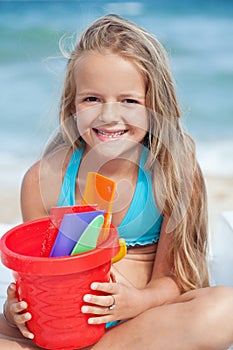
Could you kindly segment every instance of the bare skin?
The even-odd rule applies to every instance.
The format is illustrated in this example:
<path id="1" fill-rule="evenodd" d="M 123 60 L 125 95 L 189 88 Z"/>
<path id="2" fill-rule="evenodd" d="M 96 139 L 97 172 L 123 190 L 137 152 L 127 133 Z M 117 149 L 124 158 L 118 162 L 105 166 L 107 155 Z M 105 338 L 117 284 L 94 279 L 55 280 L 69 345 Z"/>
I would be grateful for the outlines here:
<path id="1" fill-rule="evenodd" d="M 139 350 L 143 349 L 154 350 L 166 350 L 172 347 L 175 350 L 226 350 L 233 342 L 232 326 L 233 320 L 233 315 L 228 312 L 233 304 L 233 293 L 231 288 L 225 287 L 213 287 L 189 292 L 184 294 L 177 299 L 175 303 L 151 309 L 134 318 L 119 325 L 106 332 L 103 338 L 97 344 L 85 349 L 100 350 L 108 349 L 113 350 L 119 350 L 119 343 L 122 350 L 131 349 Z M 4 320 L 1 317 L 0 322 L 1 330 L 10 337 L 19 337 L 21 340 L 14 340 L 0 339 L 0 345 L 3 350 L 15 350 L 22 349 L 26 350 L 38 348 L 29 341 L 23 339 L 17 331 L 7 326 Z M 145 337 L 147 340 L 146 346 L 144 341 Z"/>
<path id="2" fill-rule="evenodd" d="M 159 241 L 152 268 L 144 273 L 149 276 L 141 286 L 134 281 L 140 281 L 140 275 L 133 280 L 131 271 L 121 269 L 121 265 L 113 266 L 112 271 L 116 280 L 109 283 L 93 283 L 91 287 L 93 291 L 104 292 L 103 296 L 94 295 L 89 299 L 88 294 L 83 297 L 91 304 L 80 310 L 85 314 L 92 314 L 87 321 L 91 324 L 102 324 L 119 319 L 125 321 L 109 330 L 98 343 L 87 348 L 93 350 L 169 350 L 226 350 L 233 342 L 233 289 L 225 287 L 208 288 L 182 293 L 176 280 L 171 274 L 173 267 L 166 254 L 170 243 L 171 235 L 165 232 L 169 217 L 164 213 Z M 137 179 L 140 146 L 147 132 L 147 120 L 144 112 L 145 102 L 145 82 L 142 75 L 133 63 L 115 54 L 103 55 L 98 52 L 93 55 L 88 55 L 75 66 L 78 75 L 74 105 L 79 129 L 86 144 L 85 151 L 76 181 L 75 199 L 77 204 L 81 203 L 82 185 L 88 172 L 97 170 L 102 174 L 116 180 L 119 198 L 118 206 L 113 213 L 112 221 L 117 227 L 123 219 L 128 209 L 135 190 Z M 48 215 L 50 208 L 56 205 L 64 175 L 71 153 L 71 149 L 61 150 L 32 166 L 25 176 L 22 187 L 22 212 L 24 221 L 31 220 Z M 32 349 L 36 348 L 31 340 L 33 336 L 27 328 L 26 323 L 32 315 L 23 312 L 27 306 L 25 302 L 19 302 L 15 296 L 15 286 L 8 287 L 8 295 L 5 311 L 8 320 L 19 328 L 10 327 L 1 317 L 0 322 L 0 348 L 7 350 Z M 109 309 L 114 296 L 116 306 L 113 310 Z M 135 124 L 135 116 L 141 116 Z M 128 197 L 129 192 L 128 183 L 131 191 Z M 117 149 L 118 155 L 114 157 Z"/>

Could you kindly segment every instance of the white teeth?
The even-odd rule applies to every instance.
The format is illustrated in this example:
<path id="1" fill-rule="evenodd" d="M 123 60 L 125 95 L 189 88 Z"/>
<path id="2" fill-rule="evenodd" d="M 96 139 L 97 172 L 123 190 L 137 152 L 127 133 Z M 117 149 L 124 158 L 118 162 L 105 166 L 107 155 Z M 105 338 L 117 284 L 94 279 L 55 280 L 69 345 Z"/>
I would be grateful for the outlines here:
<path id="1" fill-rule="evenodd" d="M 97 130 L 98 133 L 104 136 L 112 138 L 122 135 L 126 132 L 125 131 L 111 132 L 106 132 L 101 130 Z"/>

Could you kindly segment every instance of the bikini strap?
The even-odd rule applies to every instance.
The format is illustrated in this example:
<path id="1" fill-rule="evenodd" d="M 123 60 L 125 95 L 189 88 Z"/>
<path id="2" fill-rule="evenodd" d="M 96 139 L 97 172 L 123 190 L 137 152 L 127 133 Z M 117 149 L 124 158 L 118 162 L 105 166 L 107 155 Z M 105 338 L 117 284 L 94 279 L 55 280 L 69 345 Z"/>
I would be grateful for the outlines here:
<path id="1" fill-rule="evenodd" d="M 84 149 L 83 147 L 78 147 L 80 148 L 74 150 L 70 159 L 63 181 L 59 197 L 57 204 L 57 206 L 66 206 L 75 205 L 75 195 L 76 183 L 76 179 L 78 172 Z"/>

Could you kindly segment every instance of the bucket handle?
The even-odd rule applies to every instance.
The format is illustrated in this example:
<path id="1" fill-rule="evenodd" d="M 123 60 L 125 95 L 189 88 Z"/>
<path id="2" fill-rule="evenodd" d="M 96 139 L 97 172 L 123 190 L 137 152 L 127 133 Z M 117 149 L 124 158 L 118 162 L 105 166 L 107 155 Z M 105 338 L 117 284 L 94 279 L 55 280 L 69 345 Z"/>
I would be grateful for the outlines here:
<path id="1" fill-rule="evenodd" d="M 118 253 L 113 257 L 111 261 L 112 263 L 113 264 L 119 261 L 120 260 L 126 255 L 127 251 L 126 243 L 124 239 L 122 238 L 120 238 L 119 241 L 119 246 L 120 248 Z"/>

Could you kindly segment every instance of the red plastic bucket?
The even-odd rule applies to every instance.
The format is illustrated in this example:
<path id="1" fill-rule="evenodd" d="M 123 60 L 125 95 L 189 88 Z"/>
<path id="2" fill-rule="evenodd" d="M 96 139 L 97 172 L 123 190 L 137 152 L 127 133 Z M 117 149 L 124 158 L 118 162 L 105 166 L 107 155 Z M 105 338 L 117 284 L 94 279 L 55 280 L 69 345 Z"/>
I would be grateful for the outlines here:
<path id="1" fill-rule="evenodd" d="M 119 245 L 118 234 L 116 228 L 112 226 L 107 240 L 94 250 L 75 256 L 54 258 L 41 257 L 42 246 L 44 241 L 45 235 L 57 229 L 49 218 L 45 218 L 25 223 L 17 226 L 6 233 L 1 240 L 1 259 L 3 264 L 12 270 L 18 287 L 19 300 L 25 300 L 28 304 L 28 311 L 32 314 L 32 318 L 27 324 L 30 331 L 35 335 L 34 342 L 39 346 L 48 349 L 61 349 L 65 350 L 82 348 L 95 343 L 105 334 L 105 325 L 90 325 L 86 322 L 89 316 L 82 314 L 80 310 L 83 304 L 83 296 L 87 293 L 91 293 L 90 284 L 94 281 L 104 282 L 109 281 L 110 275 L 111 259 L 119 252 Z"/>

